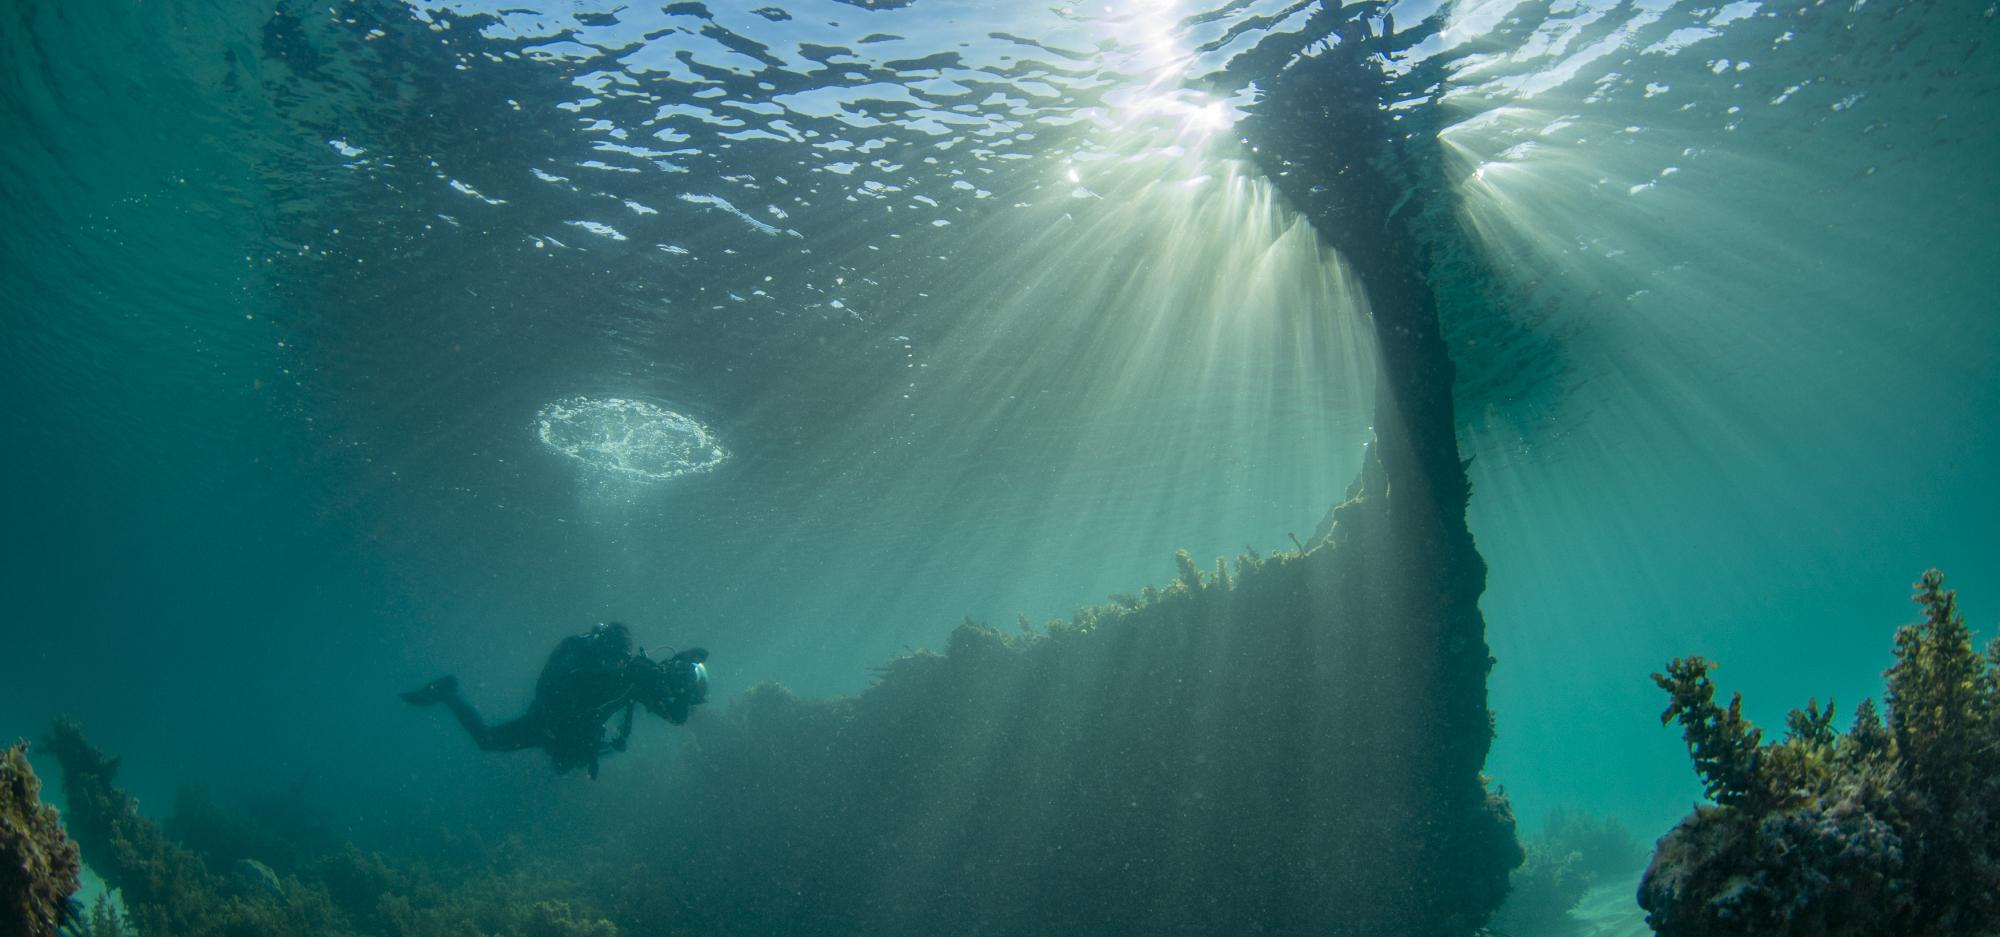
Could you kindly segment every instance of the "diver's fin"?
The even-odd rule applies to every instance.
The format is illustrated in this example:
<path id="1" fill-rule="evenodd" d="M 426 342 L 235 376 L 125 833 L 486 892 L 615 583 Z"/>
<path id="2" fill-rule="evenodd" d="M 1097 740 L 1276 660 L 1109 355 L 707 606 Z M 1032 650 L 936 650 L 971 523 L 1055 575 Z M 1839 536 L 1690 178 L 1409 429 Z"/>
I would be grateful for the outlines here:
<path id="1" fill-rule="evenodd" d="M 405 702 L 418 706 L 427 706 L 435 704 L 457 693 L 457 681 L 455 676 L 445 676 L 431 682 L 419 689 L 398 694 Z"/>

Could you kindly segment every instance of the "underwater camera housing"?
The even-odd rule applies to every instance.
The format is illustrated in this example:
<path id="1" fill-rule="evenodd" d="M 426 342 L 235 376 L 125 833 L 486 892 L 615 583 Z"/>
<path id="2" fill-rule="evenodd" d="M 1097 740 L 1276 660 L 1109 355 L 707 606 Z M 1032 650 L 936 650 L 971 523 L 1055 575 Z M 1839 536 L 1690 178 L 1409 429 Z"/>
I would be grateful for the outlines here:
<path id="1" fill-rule="evenodd" d="M 673 693 L 678 703 L 687 706 L 697 705 L 705 702 L 709 692 L 709 677 L 705 665 L 708 653 L 704 648 L 693 648 L 673 655 L 665 663 Z"/>

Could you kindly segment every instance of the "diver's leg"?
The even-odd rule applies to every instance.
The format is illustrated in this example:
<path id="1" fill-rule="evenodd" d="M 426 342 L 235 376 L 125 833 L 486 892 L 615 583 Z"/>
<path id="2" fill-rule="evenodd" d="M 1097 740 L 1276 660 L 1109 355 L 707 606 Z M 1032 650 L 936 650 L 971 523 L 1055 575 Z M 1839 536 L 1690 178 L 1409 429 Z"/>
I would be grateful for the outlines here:
<path id="1" fill-rule="evenodd" d="M 545 746 L 547 742 L 539 720 L 532 711 L 528 714 L 491 727 L 480 724 L 476 730 L 468 719 L 477 720 L 478 716 L 469 705 L 460 701 L 453 709 L 454 713 L 472 734 L 479 747 L 484 750 L 495 751 L 510 751 Z"/>
<path id="2" fill-rule="evenodd" d="M 508 751 L 542 745 L 540 722 L 532 711 L 527 715 L 496 726 L 489 726 L 479 714 L 458 692 L 456 678 L 447 676 L 434 681 L 419 689 L 401 694 L 402 698 L 413 705 L 426 706 L 443 702 L 479 747 L 485 750 Z"/>
<path id="3" fill-rule="evenodd" d="M 475 709 L 458 694 L 453 693 L 442 700 L 482 750 L 509 751 L 533 747 L 541 744 L 539 722 L 531 714 L 493 726 L 487 725 Z"/>

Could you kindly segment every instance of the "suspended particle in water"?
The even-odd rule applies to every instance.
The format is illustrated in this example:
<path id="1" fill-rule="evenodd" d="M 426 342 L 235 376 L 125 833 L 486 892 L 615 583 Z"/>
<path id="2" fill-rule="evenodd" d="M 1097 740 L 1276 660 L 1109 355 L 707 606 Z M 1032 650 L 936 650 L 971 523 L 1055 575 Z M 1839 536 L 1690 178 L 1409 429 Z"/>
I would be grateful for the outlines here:
<path id="1" fill-rule="evenodd" d="M 553 450 L 596 468 L 638 479 L 652 481 L 711 471 L 729 457 L 710 429 L 691 417 L 647 402 L 620 398 L 570 397 L 546 404 L 535 417 L 538 437 Z"/>

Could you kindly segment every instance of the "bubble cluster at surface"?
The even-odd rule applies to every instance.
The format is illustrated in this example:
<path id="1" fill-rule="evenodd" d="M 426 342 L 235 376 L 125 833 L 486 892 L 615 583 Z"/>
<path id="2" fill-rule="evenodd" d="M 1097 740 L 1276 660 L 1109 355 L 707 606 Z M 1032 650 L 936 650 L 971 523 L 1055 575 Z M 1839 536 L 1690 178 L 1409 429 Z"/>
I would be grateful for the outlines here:
<path id="1" fill-rule="evenodd" d="M 662 480 L 710 471 L 729 458 L 708 427 L 686 415 L 642 401 L 619 398 L 570 397 L 545 405 L 536 416 L 536 428 L 540 439 L 553 450 L 593 467 L 643 480 Z"/>

